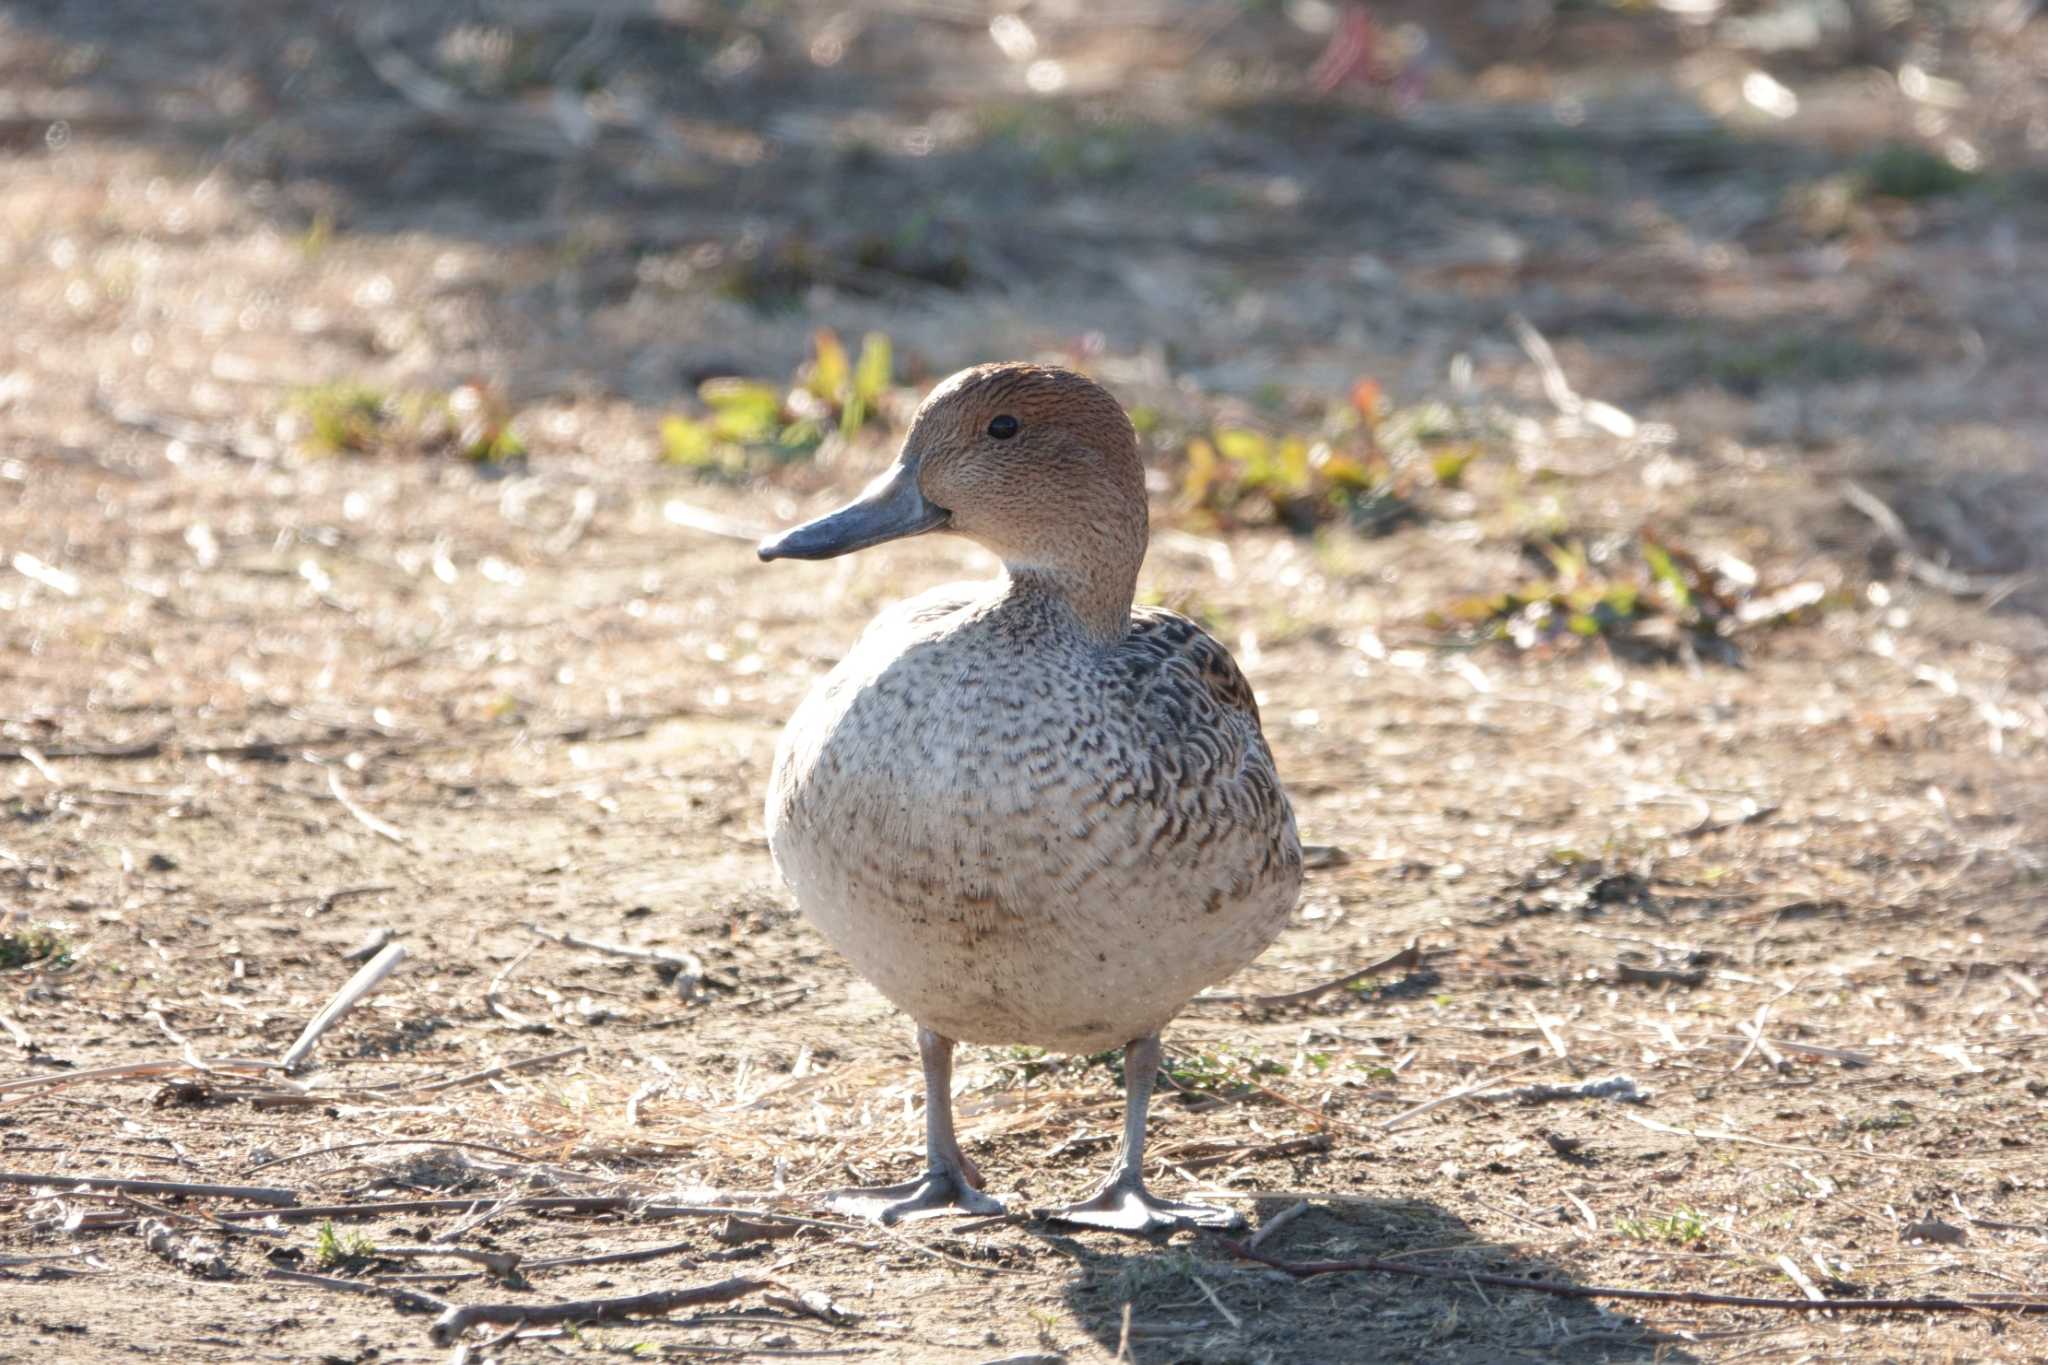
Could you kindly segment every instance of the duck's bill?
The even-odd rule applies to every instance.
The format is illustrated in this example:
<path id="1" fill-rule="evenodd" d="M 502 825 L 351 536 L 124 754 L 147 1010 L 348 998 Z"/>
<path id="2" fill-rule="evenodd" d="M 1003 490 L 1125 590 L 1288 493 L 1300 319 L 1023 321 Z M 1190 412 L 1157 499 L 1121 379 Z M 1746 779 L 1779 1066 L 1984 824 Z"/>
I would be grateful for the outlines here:
<path id="1" fill-rule="evenodd" d="M 760 559 L 825 559 L 857 551 L 881 543 L 937 530 L 948 524 L 949 512 L 926 499 L 919 488 L 915 461 L 905 459 L 879 475 L 851 504 L 764 541 L 757 547 Z"/>

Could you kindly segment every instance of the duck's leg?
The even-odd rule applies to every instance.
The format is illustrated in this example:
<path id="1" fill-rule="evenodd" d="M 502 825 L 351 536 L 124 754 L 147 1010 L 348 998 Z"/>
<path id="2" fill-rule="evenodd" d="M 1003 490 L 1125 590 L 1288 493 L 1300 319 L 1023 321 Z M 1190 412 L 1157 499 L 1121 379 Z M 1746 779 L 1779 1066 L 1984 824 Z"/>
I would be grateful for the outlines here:
<path id="1" fill-rule="evenodd" d="M 890 1187 L 836 1190 L 826 1196 L 825 1205 L 834 1211 L 894 1224 L 900 1219 L 945 1214 L 1003 1214 L 1004 1205 L 979 1191 L 979 1174 L 961 1150 L 954 1130 L 951 1094 L 953 1040 L 920 1025 L 917 1035 L 926 1092 L 927 1170 L 919 1179 Z"/>
<path id="2" fill-rule="evenodd" d="M 1243 1216 L 1225 1208 L 1163 1199 L 1150 1193 L 1144 1185 L 1142 1168 L 1149 1101 L 1163 1053 L 1160 1039 L 1156 1034 L 1127 1043 L 1124 1060 L 1127 1105 L 1122 1143 L 1110 1174 L 1088 1200 L 1053 1211 L 1051 1217 L 1069 1223 L 1133 1232 L 1152 1232 L 1187 1226 L 1228 1229 L 1244 1226 Z"/>

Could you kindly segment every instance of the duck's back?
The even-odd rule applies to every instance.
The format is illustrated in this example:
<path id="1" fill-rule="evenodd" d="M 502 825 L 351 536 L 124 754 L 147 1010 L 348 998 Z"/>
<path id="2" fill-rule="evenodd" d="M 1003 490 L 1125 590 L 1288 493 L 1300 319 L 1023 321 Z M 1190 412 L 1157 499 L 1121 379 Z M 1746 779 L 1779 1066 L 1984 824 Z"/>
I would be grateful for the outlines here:
<path id="1" fill-rule="evenodd" d="M 1291 812 L 1276 777 L 1249 688 L 1225 649 L 1182 616 L 1138 608 L 1123 639 L 1106 646 L 1073 629 L 1060 600 L 1000 582 L 944 588 L 886 611 L 794 716 L 778 752 L 766 816 L 776 862 L 819 930 L 894 1002 L 918 1020 L 956 1039 L 1095 1051 L 1156 1030 L 1194 994 L 1247 964 L 1280 930 L 1300 888 L 1300 853 Z"/>

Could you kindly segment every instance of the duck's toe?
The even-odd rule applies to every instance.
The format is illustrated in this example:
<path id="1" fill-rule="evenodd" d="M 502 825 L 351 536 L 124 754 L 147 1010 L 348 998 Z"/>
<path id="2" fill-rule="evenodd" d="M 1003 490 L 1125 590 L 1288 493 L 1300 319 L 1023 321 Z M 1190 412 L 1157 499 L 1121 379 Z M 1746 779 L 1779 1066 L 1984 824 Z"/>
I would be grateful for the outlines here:
<path id="1" fill-rule="evenodd" d="M 911 1219 L 949 1215 L 1000 1215 L 1008 1212 L 1002 1203 L 976 1189 L 956 1172 L 935 1169 L 928 1171 L 916 1180 L 886 1187 L 830 1191 L 823 1198 L 824 1206 L 832 1211 L 886 1224 Z"/>
<path id="2" fill-rule="evenodd" d="M 1222 1207 L 1164 1199 L 1153 1195 L 1140 1184 L 1109 1184 L 1085 1201 L 1048 1211 L 1046 1216 L 1058 1222 L 1135 1233 L 1153 1233 L 1193 1227 L 1233 1231 L 1246 1225 L 1242 1215 Z"/>

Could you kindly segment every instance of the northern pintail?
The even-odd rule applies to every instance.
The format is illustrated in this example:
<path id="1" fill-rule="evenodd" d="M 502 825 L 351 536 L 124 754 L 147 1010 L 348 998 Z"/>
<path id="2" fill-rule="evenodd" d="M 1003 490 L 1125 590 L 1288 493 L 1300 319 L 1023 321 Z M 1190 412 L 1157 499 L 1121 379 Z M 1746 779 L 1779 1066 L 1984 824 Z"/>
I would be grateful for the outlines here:
<path id="1" fill-rule="evenodd" d="M 1158 1032 L 1198 992 L 1246 966 L 1277 936 L 1298 896 L 1302 867 L 1298 835 L 1247 683 L 1225 648 L 1184 616 L 1132 602 L 1149 534 L 1145 482 L 1132 425 L 1116 401 L 1090 378 L 1062 369 L 1013 362 L 962 370 L 920 405 L 896 462 L 847 506 L 762 543 L 760 558 L 821 559 L 932 531 L 966 535 L 1001 558 L 1002 577 L 938 588 L 884 610 L 794 713 L 779 743 L 765 812 L 774 863 L 821 934 L 916 1023 L 925 1081 L 928 1169 L 920 1179 L 890 1188 L 834 1192 L 831 1207 L 884 1220 L 935 1212 L 998 1213 L 952 1127 L 951 1069 L 956 1040 L 1085 1053 L 1123 1044 L 1127 1108 L 1122 1144 L 1113 1170 L 1090 1198 L 1055 1212 L 1063 1221 L 1128 1230 L 1240 1222 L 1230 1211 L 1152 1196 L 1141 1177 L 1148 1101 L 1163 1054 Z"/>

